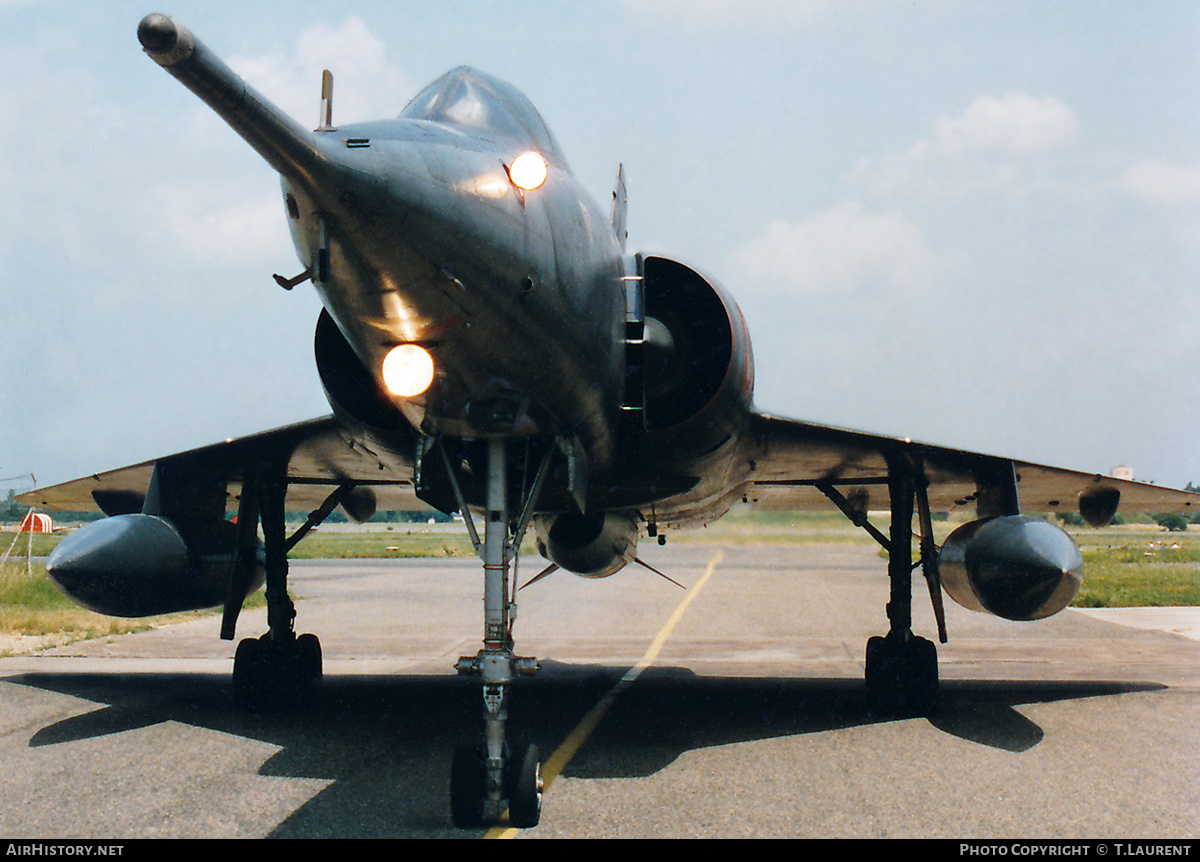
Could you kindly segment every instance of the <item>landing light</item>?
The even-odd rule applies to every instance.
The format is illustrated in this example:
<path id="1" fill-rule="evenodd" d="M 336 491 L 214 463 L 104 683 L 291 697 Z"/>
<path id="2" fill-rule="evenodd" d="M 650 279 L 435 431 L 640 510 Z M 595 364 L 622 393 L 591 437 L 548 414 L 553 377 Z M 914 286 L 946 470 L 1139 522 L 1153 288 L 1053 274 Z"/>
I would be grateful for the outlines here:
<path id="1" fill-rule="evenodd" d="M 530 151 L 516 156 L 508 170 L 510 178 L 515 185 L 524 190 L 534 190 L 541 186 L 545 181 L 548 175 L 548 167 L 546 161 L 540 154 Z"/>
<path id="2" fill-rule="evenodd" d="M 388 352 L 383 361 L 381 370 L 384 383 L 392 394 L 402 397 L 411 397 L 422 394 L 432 382 L 434 374 L 434 363 L 428 351 L 416 344 L 401 344 Z"/>

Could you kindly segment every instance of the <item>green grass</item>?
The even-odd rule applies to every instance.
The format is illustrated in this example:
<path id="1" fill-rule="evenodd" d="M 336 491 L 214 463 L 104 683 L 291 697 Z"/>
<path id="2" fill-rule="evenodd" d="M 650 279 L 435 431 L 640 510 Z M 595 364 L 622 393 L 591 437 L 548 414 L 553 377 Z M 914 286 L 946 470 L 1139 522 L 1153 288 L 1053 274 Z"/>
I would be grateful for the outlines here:
<path id="1" fill-rule="evenodd" d="M 156 626 L 188 620 L 215 613 L 219 610 L 190 611 L 133 619 L 106 616 L 80 607 L 64 595 L 53 585 L 40 561 L 28 565 L 24 559 L 17 561 L 11 560 L 0 566 L 0 635 L 42 636 L 47 635 L 62 635 L 56 641 L 64 643 L 149 630 Z M 266 602 L 260 591 L 247 598 L 244 608 L 262 607 Z M 0 649 L 0 656 L 11 654 L 12 650 Z"/>
<path id="2" fill-rule="evenodd" d="M 393 530 L 341 531 L 314 531 L 305 536 L 288 555 L 294 559 L 459 557 L 475 556 L 472 544 L 466 533 L 414 531 L 398 528 Z"/>
<path id="3" fill-rule="evenodd" d="M 1132 523 L 1100 529 L 1083 528 L 1067 530 L 1081 547 L 1084 560 L 1084 581 L 1073 607 L 1200 606 L 1200 527 L 1184 532 L 1168 532 L 1147 518 L 1140 519 L 1146 523 Z M 874 540 L 839 515 L 756 512 L 736 509 L 727 517 L 705 529 L 688 533 L 672 534 L 671 541 L 802 544 L 836 542 L 872 544 Z M 933 526 L 938 543 L 968 518 L 959 516 L 947 521 L 936 521 Z M 886 518 L 875 522 L 875 526 L 887 533 Z M 880 549 L 879 556 L 886 560 L 886 551 Z"/>
<path id="4" fill-rule="evenodd" d="M 1200 532 L 1174 533 L 1135 527 L 1113 527 L 1097 531 L 1071 531 L 1082 551 L 1084 560 L 1084 584 L 1072 605 L 1079 607 L 1180 606 L 1200 606 Z"/>
<path id="5" fill-rule="evenodd" d="M 17 563 L 11 561 L 0 567 L 0 634 L 32 636 L 62 634 L 66 642 L 146 630 L 154 623 L 153 619 L 129 620 L 105 616 L 79 607 L 57 590 L 46 575 L 44 567 L 37 563 L 27 567 L 24 559 Z"/>
<path id="6" fill-rule="evenodd" d="M 720 519 L 700 529 L 667 533 L 669 542 L 695 543 L 770 544 L 818 544 L 831 543 L 874 544 L 874 540 L 864 531 L 855 527 L 840 513 L 819 514 L 784 512 L 761 512 L 738 507 Z"/>
<path id="7" fill-rule="evenodd" d="M 46 533 L 17 535 L 6 531 L 0 534 L 0 557 L 11 548 L 11 553 L 8 562 L 13 562 L 18 559 L 23 562 L 27 555 L 31 555 L 35 557 L 48 555 L 62 538 L 66 535 L 65 531 L 57 531 L 53 533 Z"/>

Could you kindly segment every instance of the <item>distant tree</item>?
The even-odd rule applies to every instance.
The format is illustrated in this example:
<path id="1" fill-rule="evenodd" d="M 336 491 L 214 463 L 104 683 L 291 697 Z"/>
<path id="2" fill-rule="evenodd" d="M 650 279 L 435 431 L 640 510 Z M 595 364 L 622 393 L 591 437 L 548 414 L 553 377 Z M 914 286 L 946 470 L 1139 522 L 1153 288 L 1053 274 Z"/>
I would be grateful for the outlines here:
<path id="1" fill-rule="evenodd" d="M 9 522 L 17 522 L 21 520 L 28 508 L 22 505 L 15 500 L 15 493 L 13 489 L 9 489 L 6 500 L 0 512 L 0 519 Z"/>
<path id="2" fill-rule="evenodd" d="M 1085 526 L 1085 521 L 1079 514 L 1068 511 L 1055 512 L 1055 517 L 1065 525 L 1075 527 L 1081 527 Z"/>
<path id="3" fill-rule="evenodd" d="M 389 511 L 376 513 L 372 520 L 393 523 L 426 523 L 432 521 L 439 523 L 447 523 L 453 521 L 453 516 L 436 510 L 428 510 L 406 511 L 391 510 Z"/>
<path id="4" fill-rule="evenodd" d="M 1176 532 L 1182 532 L 1187 530 L 1188 522 L 1188 518 L 1181 514 L 1173 513 L 1152 514 L 1153 520 L 1161 526 L 1169 531 Z"/>

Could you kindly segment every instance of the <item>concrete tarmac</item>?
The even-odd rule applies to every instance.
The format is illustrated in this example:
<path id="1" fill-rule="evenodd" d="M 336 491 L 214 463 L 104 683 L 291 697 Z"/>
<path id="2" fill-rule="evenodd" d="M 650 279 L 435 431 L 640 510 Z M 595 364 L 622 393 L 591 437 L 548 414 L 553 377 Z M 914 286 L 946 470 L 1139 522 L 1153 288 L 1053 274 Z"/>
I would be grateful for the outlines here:
<path id="1" fill-rule="evenodd" d="M 934 719 L 877 715 L 862 690 L 863 653 L 867 637 L 886 632 L 884 564 L 868 545 L 729 546 L 684 544 L 643 549 L 645 559 L 688 587 L 713 569 L 641 676 L 621 693 L 547 789 L 541 826 L 511 837 L 694 837 L 1195 838 L 1200 820 L 1200 643 L 1180 633 L 1140 627 L 1138 613 L 1102 618 L 1071 610 L 1039 623 L 1011 623 L 946 604 L 950 643 L 939 646 L 944 706 Z M 478 650 L 482 627 L 481 564 L 473 560 L 292 562 L 299 631 L 315 631 L 323 641 L 326 677 L 312 705 L 301 712 L 253 714 L 234 707 L 227 682 L 234 643 L 219 641 L 217 617 L 0 660 L 0 834 L 13 838 L 272 837 L 476 837 L 497 834 L 453 829 L 448 812 L 449 766 L 454 744 L 474 739 L 482 722 L 478 682 L 454 676 L 453 662 Z M 540 676 L 517 683 L 509 713 L 513 737 L 534 741 L 548 758 L 629 669 L 641 662 L 687 594 L 648 571 L 634 566 L 598 583 L 558 573 L 518 594 L 517 653 L 541 658 Z M 922 581 L 914 597 L 914 631 L 937 637 Z M 260 634 L 266 616 L 260 609 L 239 622 L 239 637 Z M 1185 632 L 1197 622 L 1193 610 L 1165 624 Z M 540 560 L 522 560 L 520 581 L 540 570 Z"/>

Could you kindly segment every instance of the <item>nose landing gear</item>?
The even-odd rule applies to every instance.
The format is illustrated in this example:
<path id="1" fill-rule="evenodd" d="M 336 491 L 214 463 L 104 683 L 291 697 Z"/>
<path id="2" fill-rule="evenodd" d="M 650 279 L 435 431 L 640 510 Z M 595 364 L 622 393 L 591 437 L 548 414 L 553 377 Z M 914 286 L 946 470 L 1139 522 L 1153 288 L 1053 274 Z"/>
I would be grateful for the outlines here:
<path id="1" fill-rule="evenodd" d="M 512 621 L 514 610 L 508 567 L 517 552 L 543 480 L 549 456 L 544 459 L 529 497 L 517 518 L 508 505 L 505 440 L 493 439 L 488 441 L 484 540 L 480 549 L 484 565 L 484 647 L 474 656 L 461 657 L 456 666 L 459 673 L 481 678 L 484 709 L 483 742 L 458 745 L 452 762 L 450 795 L 452 820 L 460 828 L 473 828 L 501 822 L 507 809 L 509 824 L 521 828 L 531 828 L 539 823 L 544 788 L 538 749 L 533 745 L 507 745 L 507 689 L 517 676 L 535 674 L 538 668 L 537 659 L 516 656 L 513 650 Z"/>

